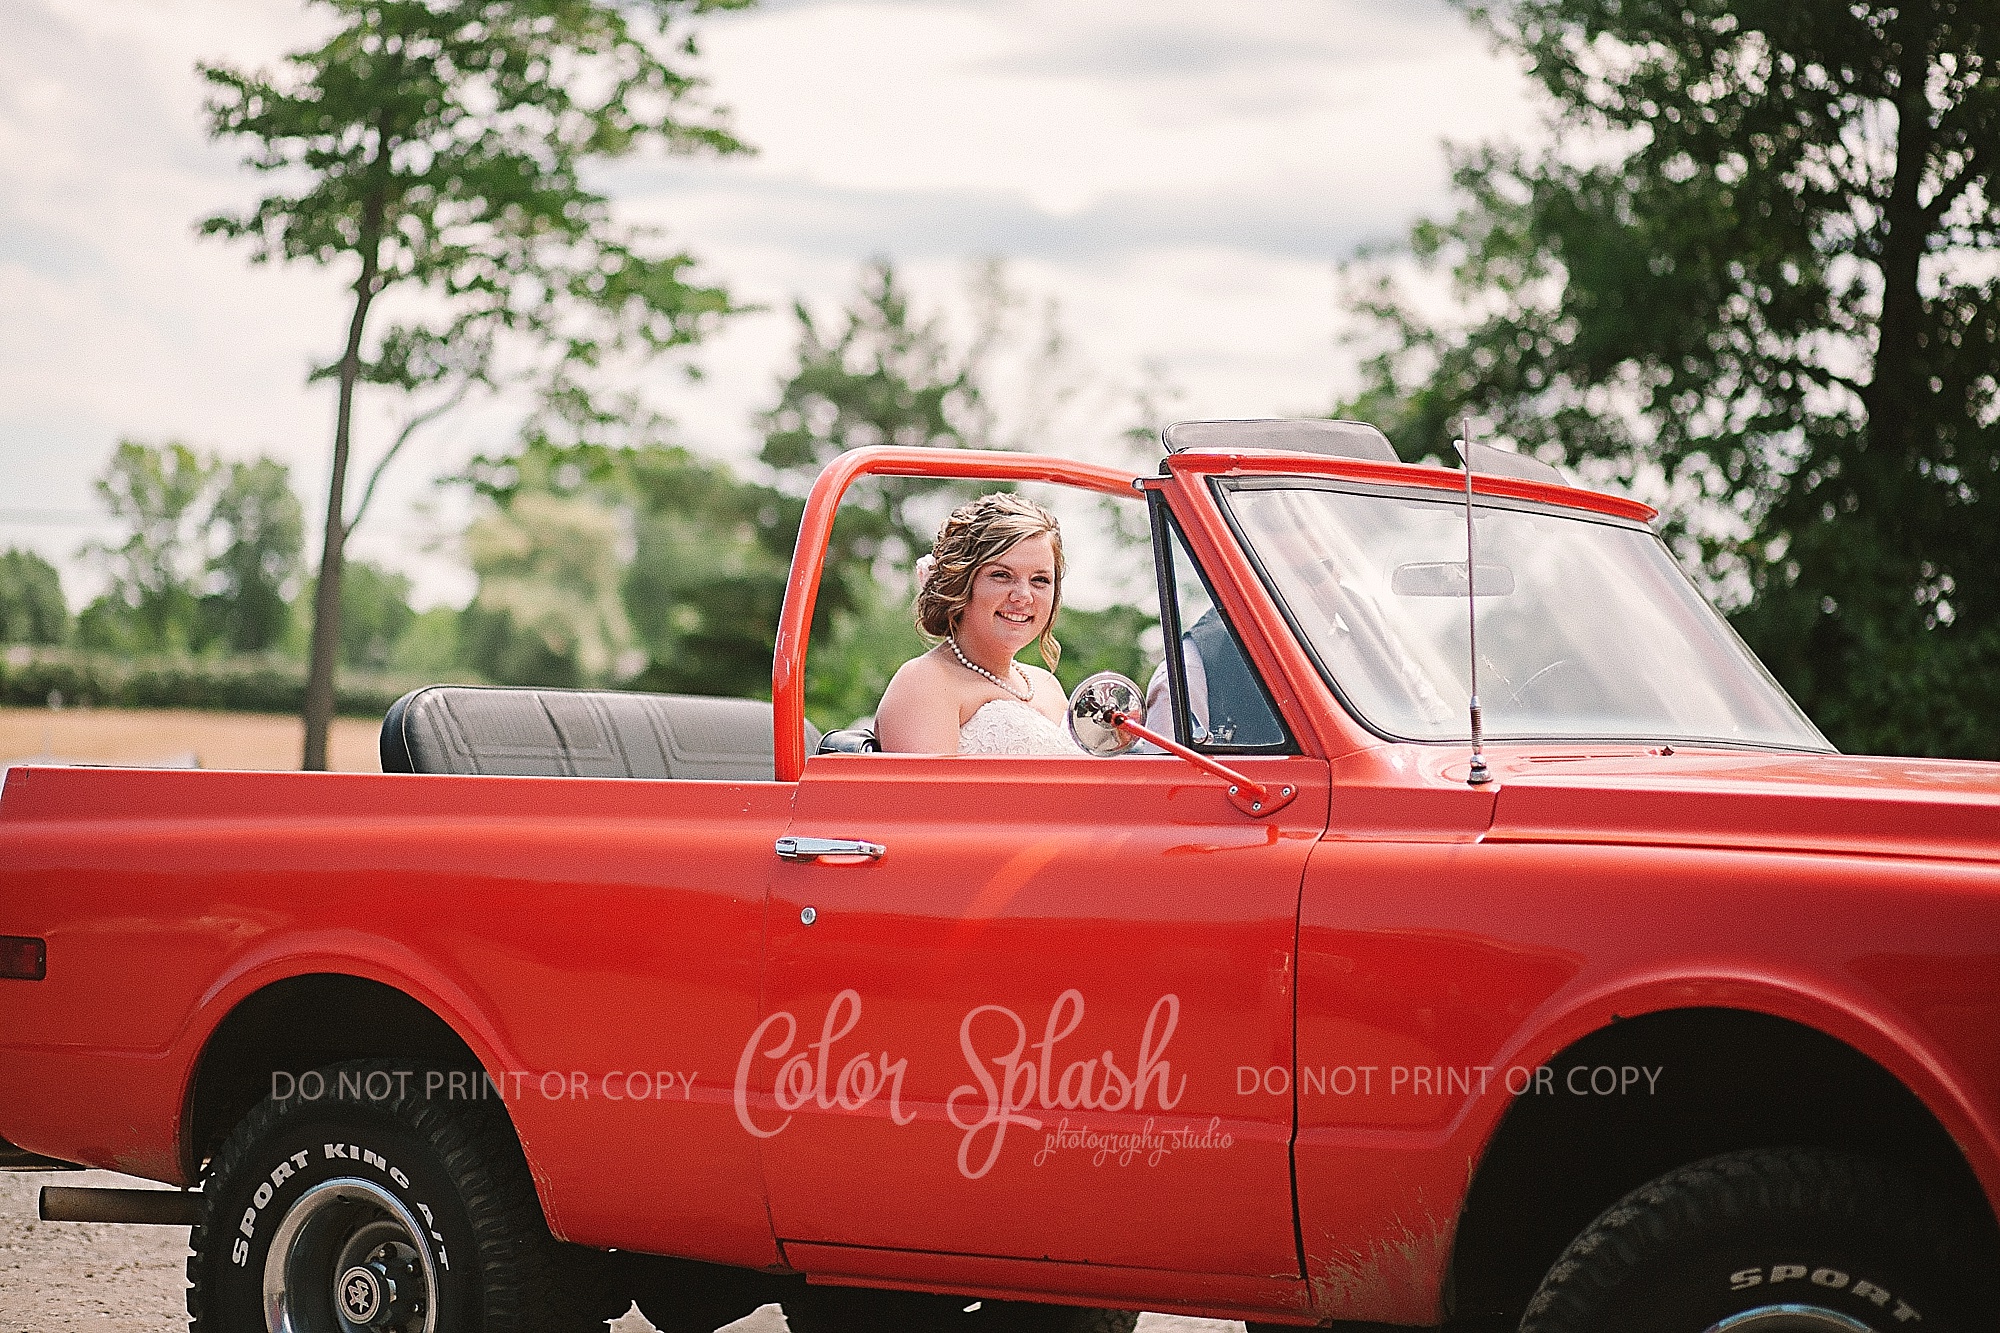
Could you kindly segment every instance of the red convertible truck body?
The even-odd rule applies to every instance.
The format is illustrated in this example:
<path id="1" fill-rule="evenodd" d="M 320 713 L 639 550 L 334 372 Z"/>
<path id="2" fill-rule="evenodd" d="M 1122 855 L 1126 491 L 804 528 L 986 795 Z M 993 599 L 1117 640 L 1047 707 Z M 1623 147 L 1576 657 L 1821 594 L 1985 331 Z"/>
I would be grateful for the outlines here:
<path id="1" fill-rule="evenodd" d="M 770 781 L 12 769 L 0 801 L 0 933 L 45 948 L 45 975 L 0 980 L 0 1136 L 27 1152 L 191 1187 L 246 1115 L 348 1061 L 432 1083 L 426 1097 L 498 1102 L 557 1239 L 833 1284 L 1292 1323 L 1357 1321 L 1426 1326 L 1482 1314 L 1516 1319 L 1565 1247 L 1623 1195 L 1690 1163 L 1780 1148 L 1878 1164 L 1911 1186 L 1963 1247 L 1962 1273 L 1991 1275 L 2000 1169 L 2000 767 L 1679 737 L 1508 737 L 1496 707 L 1490 783 L 1471 784 L 1466 740 L 1386 737 L 1328 668 L 1234 489 L 1307 485 L 1356 503 L 1462 504 L 1460 474 L 1381 461 L 1217 449 L 1180 452 L 1149 479 L 1041 457 L 878 449 L 842 456 L 813 494 L 777 645 Z M 1192 559 L 1283 725 L 1282 745 L 1205 749 L 1287 803 L 1256 817 L 1226 801 L 1222 780 L 1170 753 L 1044 759 L 806 753 L 802 670 L 825 542 L 841 492 L 866 472 L 1050 482 L 1154 505 L 1156 534 Z M 1531 481 L 1478 474 L 1480 510 L 1607 526 L 1657 546 L 1640 505 Z M 1948 1327 L 1887 1278 L 1776 1253 L 1730 1282 L 1861 1293 L 1855 1327 L 1908 1310 Z M 883 854 L 781 859 L 784 838 L 865 839 Z"/>

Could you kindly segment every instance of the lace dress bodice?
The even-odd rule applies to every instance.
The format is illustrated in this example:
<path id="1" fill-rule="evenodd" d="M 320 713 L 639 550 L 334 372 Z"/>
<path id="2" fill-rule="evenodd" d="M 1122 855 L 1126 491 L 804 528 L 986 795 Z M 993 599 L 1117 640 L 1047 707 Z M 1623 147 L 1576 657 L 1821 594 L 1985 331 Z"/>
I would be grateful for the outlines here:
<path id="1" fill-rule="evenodd" d="M 1083 753 L 1063 728 L 1025 702 L 1011 699 L 996 699 L 983 704 L 961 727 L 959 734 L 959 753 L 965 755 L 1071 755 Z"/>

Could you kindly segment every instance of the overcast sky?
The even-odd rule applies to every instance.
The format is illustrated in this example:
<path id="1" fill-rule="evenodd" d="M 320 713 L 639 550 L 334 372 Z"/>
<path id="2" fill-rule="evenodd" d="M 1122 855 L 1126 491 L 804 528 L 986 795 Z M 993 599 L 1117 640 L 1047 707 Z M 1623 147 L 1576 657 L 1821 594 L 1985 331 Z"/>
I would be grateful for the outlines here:
<path id="1" fill-rule="evenodd" d="M 1263 0 L 1248 6 L 1169 0 L 777 0 L 745 14 L 703 20 L 701 69 L 756 157 L 623 165 L 604 179 L 627 219 L 660 226 L 742 301 L 766 305 L 699 350 L 699 386 L 659 368 L 646 381 L 691 447 L 740 462 L 755 452 L 754 413 L 768 405 L 793 348 L 792 300 L 832 312 L 872 255 L 895 259 L 923 306 L 961 317 L 965 267 L 980 255 L 1006 256 L 1016 286 L 1056 302 L 1097 403 L 1123 402 L 1149 373 L 1177 390 L 1175 416 L 1283 415 L 1323 410 L 1352 377 L 1336 344 L 1334 263 L 1447 204 L 1442 140 L 1532 139 L 1539 131 L 1521 70 L 1439 0 Z M 195 238 L 194 220 L 254 197 L 239 147 L 204 139 L 196 59 L 263 65 L 313 39 L 319 20 L 281 0 L 6 0 L 8 40 L 0 46 L 0 546 L 31 545 L 59 563 L 73 603 L 97 583 L 75 549 L 99 530 L 91 483 L 120 438 L 178 439 L 237 458 L 268 452 L 289 461 L 309 513 L 322 506 L 333 390 L 304 384 L 308 366 L 332 359 L 344 328 L 345 270 L 251 267 L 242 248 Z M 492 406 L 439 424 L 393 473 L 354 550 L 417 576 L 420 602 L 463 601 L 472 589 L 446 542 L 464 508 L 429 484 L 475 451 L 505 448 L 514 417 Z M 389 417 L 369 410 L 359 418 L 356 465 L 364 471 L 386 440 Z"/>

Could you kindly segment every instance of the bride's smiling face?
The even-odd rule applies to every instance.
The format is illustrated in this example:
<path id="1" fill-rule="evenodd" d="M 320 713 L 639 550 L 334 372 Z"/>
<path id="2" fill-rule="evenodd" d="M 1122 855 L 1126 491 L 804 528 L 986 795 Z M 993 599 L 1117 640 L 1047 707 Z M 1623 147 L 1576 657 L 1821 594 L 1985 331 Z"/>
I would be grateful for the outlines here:
<path id="1" fill-rule="evenodd" d="M 1011 658 L 1036 639 L 1046 627 L 1057 590 L 1053 541 L 1047 533 L 1025 538 L 975 571 L 967 603 L 958 621 L 957 634 L 961 644 L 971 651 L 989 650 Z"/>

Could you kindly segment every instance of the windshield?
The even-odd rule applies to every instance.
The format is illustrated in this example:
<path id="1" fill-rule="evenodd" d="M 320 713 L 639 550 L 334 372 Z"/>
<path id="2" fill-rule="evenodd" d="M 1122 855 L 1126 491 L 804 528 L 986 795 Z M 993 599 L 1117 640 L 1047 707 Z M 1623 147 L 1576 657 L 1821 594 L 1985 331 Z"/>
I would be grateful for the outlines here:
<path id="1" fill-rule="evenodd" d="M 1481 503 L 1475 506 L 1479 686 L 1485 734 L 1492 738 L 1577 737 L 1724 743 L 1824 750 L 1832 748 L 1689 582 L 1654 533 L 1635 526 Z M 1336 691 L 1366 724 L 1393 738 L 1433 741 L 1470 739 L 1464 501 L 1342 491 L 1287 481 L 1275 487 L 1252 483 L 1224 488 L 1224 499 L 1277 597 Z"/>

